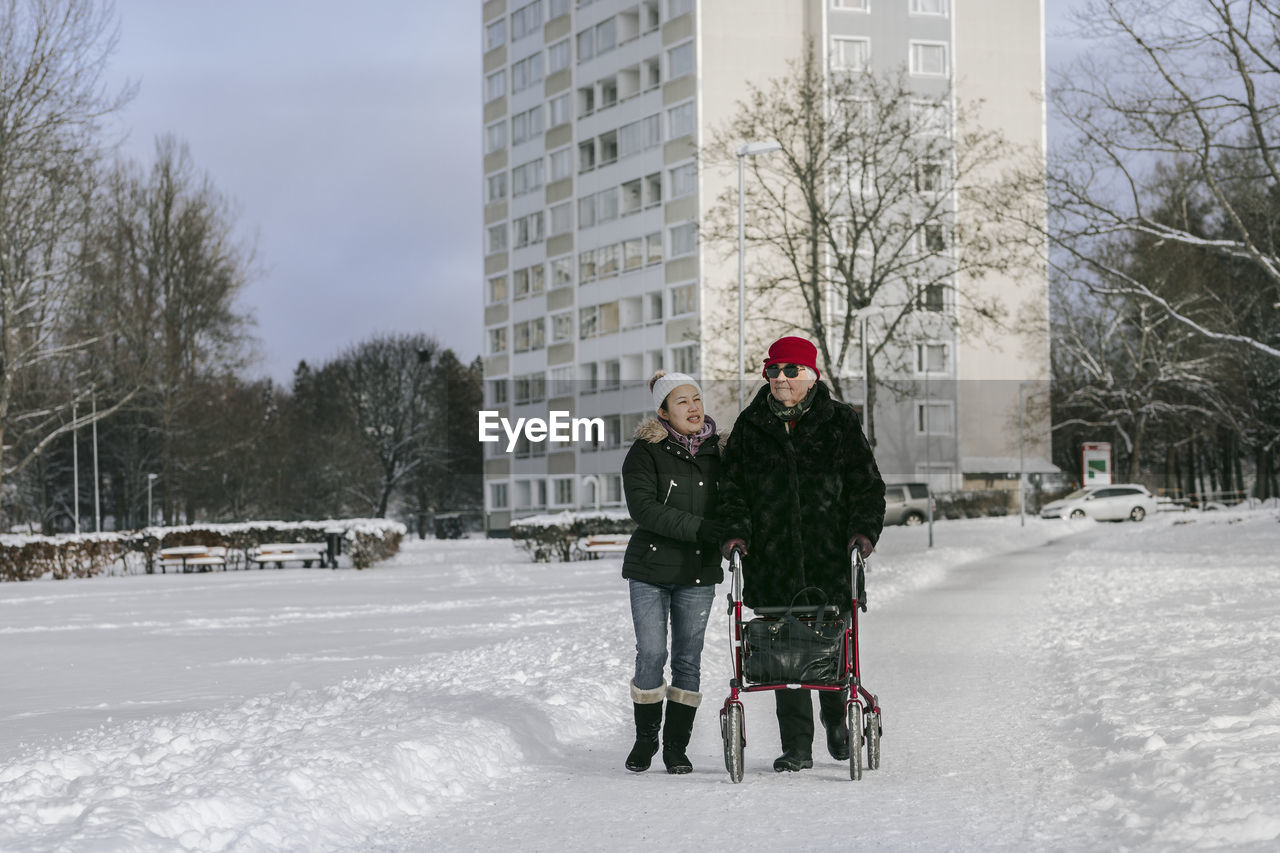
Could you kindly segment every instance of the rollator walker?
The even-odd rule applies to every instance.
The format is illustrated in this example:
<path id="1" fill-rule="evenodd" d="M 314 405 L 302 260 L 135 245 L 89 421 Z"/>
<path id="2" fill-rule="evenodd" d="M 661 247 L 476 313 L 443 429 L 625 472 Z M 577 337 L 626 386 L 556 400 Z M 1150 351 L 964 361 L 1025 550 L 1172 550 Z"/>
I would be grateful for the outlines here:
<path id="1" fill-rule="evenodd" d="M 734 548 L 729 556 L 733 587 L 730 595 L 732 676 L 729 695 L 719 713 L 726 767 L 734 783 L 740 783 L 744 774 L 745 724 L 741 694 L 788 689 L 847 692 L 845 712 L 848 731 L 850 780 L 861 780 L 864 768 L 879 769 L 882 720 L 878 698 L 864 687 L 861 680 L 858 635 L 858 614 L 866 609 L 865 582 L 866 561 L 855 547 L 850 560 L 852 599 L 848 617 L 843 617 L 835 604 L 757 608 L 754 619 L 743 623 L 741 550 Z"/>

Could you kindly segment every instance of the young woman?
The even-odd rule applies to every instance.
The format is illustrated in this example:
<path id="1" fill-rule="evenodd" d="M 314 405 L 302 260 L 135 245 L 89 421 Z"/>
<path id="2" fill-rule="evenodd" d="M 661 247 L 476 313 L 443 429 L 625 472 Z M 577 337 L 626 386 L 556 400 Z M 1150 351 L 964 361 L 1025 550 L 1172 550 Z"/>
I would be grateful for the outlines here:
<path id="1" fill-rule="evenodd" d="M 636 739 L 625 765 L 630 771 L 646 771 L 658 749 L 661 728 L 663 760 L 670 774 L 685 774 L 693 770 L 686 752 L 700 695 L 700 661 L 708 615 L 713 602 L 715 584 L 723 580 L 719 545 L 726 537 L 725 525 L 708 519 L 717 501 L 720 448 L 714 421 L 703 410 L 701 387 L 690 375 L 660 371 L 649 381 L 657 416 L 642 423 L 623 465 L 623 484 L 629 512 L 639 526 L 631 538 L 624 558 L 622 576 L 628 579 L 637 650 L 635 672 L 630 688 L 634 707 Z M 663 678 L 668 655 L 668 622 L 670 626 L 670 685 Z M 662 726 L 665 699 L 666 723 Z"/>

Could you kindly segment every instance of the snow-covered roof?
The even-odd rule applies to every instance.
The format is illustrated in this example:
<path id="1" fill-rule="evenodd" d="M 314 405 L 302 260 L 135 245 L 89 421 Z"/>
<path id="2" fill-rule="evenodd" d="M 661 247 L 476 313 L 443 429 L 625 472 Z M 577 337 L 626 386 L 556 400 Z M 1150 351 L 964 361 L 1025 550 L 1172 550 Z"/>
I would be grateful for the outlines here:
<path id="1" fill-rule="evenodd" d="M 1020 463 L 1018 456 L 1002 457 L 990 457 L 968 456 L 962 457 L 962 472 L 967 473 L 1004 473 L 1017 474 L 1021 469 L 1027 473 L 1053 474 L 1062 473 L 1058 467 L 1041 457 L 1029 455 Z"/>

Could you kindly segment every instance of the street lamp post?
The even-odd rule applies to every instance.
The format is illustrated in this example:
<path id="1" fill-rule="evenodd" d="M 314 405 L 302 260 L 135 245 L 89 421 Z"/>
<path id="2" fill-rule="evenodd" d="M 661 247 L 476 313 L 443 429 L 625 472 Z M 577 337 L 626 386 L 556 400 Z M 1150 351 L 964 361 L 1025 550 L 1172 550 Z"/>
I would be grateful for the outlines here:
<path id="1" fill-rule="evenodd" d="M 1024 442 L 1024 398 L 1023 393 L 1025 386 L 1037 384 L 1031 381 L 1020 381 L 1018 385 L 1019 444 L 1019 472 L 1018 491 L 1020 514 L 1020 526 L 1025 527 L 1025 465 Z"/>
<path id="2" fill-rule="evenodd" d="M 73 399 L 72 407 L 73 463 L 73 490 L 72 509 L 74 529 L 74 534 L 80 534 L 79 508 L 78 504 L 79 494 L 78 449 L 77 404 Z"/>
<path id="3" fill-rule="evenodd" d="M 738 345 L 737 363 L 738 383 L 738 412 L 742 411 L 745 405 L 745 374 L 744 370 L 745 354 L 745 269 L 744 265 L 745 237 L 744 164 L 746 156 L 756 156 L 780 150 L 782 145 L 774 140 L 743 143 L 737 150 L 738 184 Z"/>
<path id="4" fill-rule="evenodd" d="M 101 533 L 101 514 L 100 505 L 98 439 L 96 408 L 96 393 L 92 398 L 92 414 L 93 418 L 92 427 L 93 453 L 94 488 L 95 528 L 95 533 Z"/>
<path id="5" fill-rule="evenodd" d="M 924 367 L 924 394 L 923 415 L 926 431 L 926 467 L 925 472 L 927 496 L 928 547 L 933 548 L 933 507 L 931 453 L 931 422 L 929 388 L 930 363 L 927 350 L 926 349 Z"/>
<path id="6" fill-rule="evenodd" d="M 148 510 L 146 527 L 150 527 L 153 523 L 154 518 L 152 500 L 152 486 L 154 481 L 158 475 L 149 472 L 147 486 L 147 500 Z"/>

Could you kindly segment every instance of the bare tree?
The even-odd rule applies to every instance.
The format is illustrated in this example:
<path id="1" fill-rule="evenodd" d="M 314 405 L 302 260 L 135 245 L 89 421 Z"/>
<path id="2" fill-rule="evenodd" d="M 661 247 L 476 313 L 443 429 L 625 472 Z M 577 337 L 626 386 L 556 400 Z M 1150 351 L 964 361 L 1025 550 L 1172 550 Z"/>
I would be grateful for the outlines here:
<path id="1" fill-rule="evenodd" d="M 819 349 L 820 367 L 840 399 L 849 396 L 848 374 L 862 372 L 860 319 L 865 312 L 876 319 L 868 346 L 868 414 L 874 412 L 877 361 L 905 358 L 913 343 L 955 328 L 963 315 L 972 333 L 1000 318 L 1004 307 L 957 287 L 957 281 L 1018 269 L 1034 257 L 1035 233 L 1016 222 L 1043 186 L 1015 147 L 996 132 L 977 126 L 973 105 L 953 104 L 952 92 L 925 94 L 910 87 L 905 73 L 826 72 L 811 46 L 787 76 L 749 90 L 736 115 L 701 154 L 704 164 L 732 164 L 739 145 L 748 140 L 777 140 L 782 148 L 771 156 L 746 158 L 751 177 L 745 184 L 746 239 L 753 248 L 747 310 L 776 329 L 790 328 L 812 336 Z M 728 251 L 736 250 L 738 200 L 736 186 L 721 195 L 703 230 Z M 965 216 L 956 216 L 957 196 L 963 191 L 968 199 Z M 865 430 L 874 444 L 874 420 L 868 416 Z"/>
<path id="2" fill-rule="evenodd" d="M 89 338 L 65 336 L 59 320 L 71 291 L 78 281 L 79 248 L 94 195 L 94 173 L 101 151 L 102 121 L 132 96 L 128 88 L 118 94 L 108 93 L 102 80 L 107 60 L 117 41 L 112 7 L 94 0 L 1 0 L 0 5 L 0 481 L 25 467 L 61 435 L 90 423 L 88 400 L 92 381 L 76 374 L 70 358 L 89 344 Z M 80 402 L 82 416 L 74 422 L 69 415 L 73 402 Z M 100 407 L 97 417 L 109 416 L 113 407 Z"/>
<path id="3" fill-rule="evenodd" d="M 1055 105 L 1071 132 L 1050 167 L 1051 237 L 1060 251 L 1060 270 L 1100 293 L 1126 294 L 1146 301 L 1196 334 L 1213 341 L 1238 344 L 1271 358 L 1280 358 L 1280 340 L 1274 334 L 1243 328 L 1211 304 L 1212 298 L 1181 302 L 1160 277 L 1145 277 L 1112 262 L 1116 254 L 1107 250 L 1119 238 L 1146 238 L 1165 246 L 1181 246 L 1218 256 L 1224 263 L 1253 270 L 1252 312 L 1280 312 L 1280 248 L 1273 216 L 1258 216 L 1257 202 L 1273 210 L 1280 181 L 1280 4 L 1274 0 L 1093 0 L 1077 14 L 1081 34 L 1101 43 L 1059 78 L 1052 94 Z M 1195 227 L 1161 214 L 1164 197 L 1152 173 L 1160 165 L 1180 179 L 1183 195 L 1210 211 Z"/>
<path id="4" fill-rule="evenodd" d="M 253 251 L 235 236 L 236 216 L 231 204 L 206 175 L 198 175 L 186 146 L 170 135 L 157 139 L 155 160 L 147 173 L 131 162 L 118 163 L 105 179 L 103 198 L 84 248 L 84 285 L 76 295 L 74 317 L 81 335 L 94 338 L 92 353 L 96 363 L 118 383 L 135 376 L 145 390 L 133 405 L 149 413 L 158 449 L 165 519 L 171 522 L 181 508 L 189 518 L 193 508 L 185 498 L 200 491 L 183 480 L 195 474 L 206 451 L 192 438 L 200 433 L 198 420 L 206 381 L 227 376 L 247 362 L 249 317 L 241 313 L 235 301 L 250 277 Z"/>
<path id="5" fill-rule="evenodd" d="M 351 484 L 365 489 L 364 496 L 367 506 L 378 517 L 385 517 L 391 497 L 413 471 L 429 462 L 437 447 L 444 445 L 442 405 L 435 397 L 441 392 L 435 369 L 440 353 L 438 343 L 432 338 L 420 335 L 376 336 L 347 350 L 335 361 L 345 406 L 353 419 L 361 442 L 378 463 L 377 483 Z"/>

